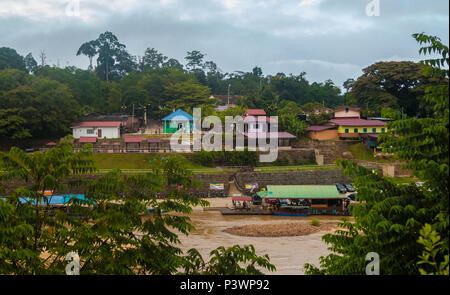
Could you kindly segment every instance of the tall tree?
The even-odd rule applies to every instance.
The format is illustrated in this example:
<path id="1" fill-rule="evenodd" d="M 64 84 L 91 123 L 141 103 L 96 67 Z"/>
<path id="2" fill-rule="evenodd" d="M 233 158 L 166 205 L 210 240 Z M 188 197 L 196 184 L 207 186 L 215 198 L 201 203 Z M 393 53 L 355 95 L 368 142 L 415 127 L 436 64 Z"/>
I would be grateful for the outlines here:
<path id="1" fill-rule="evenodd" d="M 98 55 L 97 62 L 97 72 L 101 78 L 108 82 L 111 80 L 119 79 L 136 68 L 136 63 L 134 59 L 126 50 L 126 46 L 118 41 L 118 38 L 112 33 L 108 31 L 103 33 L 94 41 L 97 46 L 97 51 Z"/>
<path id="2" fill-rule="evenodd" d="M 349 91 L 353 86 L 355 82 L 356 81 L 352 78 L 350 78 L 345 81 L 344 80 L 343 86 L 346 91 L 345 94 L 345 103 L 347 106 L 349 99 L 348 101 Z"/>
<path id="3" fill-rule="evenodd" d="M 164 62 L 162 66 L 164 68 L 171 68 L 176 69 L 183 70 L 183 65 L 177 60 L 173 58 L 171 58 Z"/>
<path id="4" fill-rule="evenodd" d="M 76 55 L 78 56 L 82 54 L 88 57 L 89 59 L 89 65 L 88 69 L 92 71 L 93 69 L 93 64 L 92 66 L 93 57 L 97 54 L 98 46 L 98 42 L 95 40 L 91 40 L 93 41 L 86 42 L 82 44 L 78 50 Z"/>
<path id="5" fill-rule="evenodd" d="M 434 77 L 426 77 L 421 66 L 417 63 L 406 61 L 394 62 L 378 62 L 368 67 L 363 70 L 364 74 L 356 80 L 352 87 L 350 94 L 358 105 L 364 108 L 368 115 L 379 115 L 382 107 L 389 107 L 403 111 L 410 116 L 424 116 L 430 113 L 430 109 L 423 100 L 425 89 L 428 85 L 436 82 Z"/>
<path id="6" fill-rule="evenodd" d="M 24 59 L 25 65 L 28 72 L 29 73 L 34 73 L 36 70 L 38 65 L 36 61 L 32 55 L 32 53 L 29 53 Z"/>
<path id="7" fill-rule="evenodd" d="M 146 71 L 150 69 L 155 69 L 163 67 L 164 64 L 168 57 L 163 55 L 163 54 L 158 52 L 156 49 L 152 48 L 147 48 L 145 51 L 144 55 L 141 62 L 140 69 L 142 71 Z"/>
<path id="8" fill-rule="evenodd" d="M 380 175 L 348 161 L 339 161 L 338 164 L 345 169 L 346 174 L 355 175 L 354 183 L 358 191 L 357 198 L 360 202 L 349 207 L 354 219 L 353 223 L 345 220 L 339 224 L 341 230 L 323 237 L 324 241 L 330 245 L 331 254 L 320 259 L 320 269 L 311 265 L 306 265 L 307 274 L 364 274 L 366 267 L 366 255 L 370 252 L 375 252 L 379 255 L 380 270 L 382 274 L 414 274 L 425 273 L 448 274 L 449 250 L 449 148 L 449 94 L 448 83 L 441 83 L 449 77 L 448 47 L 441 43 L 439 38 L 415 33 L 414 38 L 420 43 L 429 45 L 420 49 L 421 53 L 436 52 L 442 57 L 437 59 L 425 60 L 421 66 L 424 75 L 434 79 L 435 83 L 428 86 L 423 99 L 432 106 L 433 114 L 428 118 L 412 118 L 396 121 L 388 125 L 389 131 L 381 137 L 383 151 L 395 154 L 399 159 L 407 162 L 406 167 L 413 170 L 414 175 L 425 183 L 422 187 L 415 184 L 396 184 L 389 178 Z M 392 83 L 385 80 L 386 85 Z"/>
<path id="9" fill-rule="evenodd" d="M 204 66 L 203 59 L 206 56 L 197 50 L 192 50 L 194 51 L 187 52 L 187 56 L 185 58 L 187 61 L 187 68 L 191 71 L 193 71 L 202 70 Z"/>
<path id="10" fill-rule="evenodd" d="M 0 50 L 0 70 L 5 69 L 16 69 L 25 71 L 26 69 L 24 58 L 16 52 L 16 50 L 9 48 L 5 47 L 1 47 Z"/>
<path id="11" fill-rule="evenodd" d="M 45 51 L 43 50 L 42 49 L 39 55 L 39 58 L 41 63 L 40 65 L 41 67 L 45 67 L 47 65 L 46 60 L 47 62 L 47 55 Z"/>

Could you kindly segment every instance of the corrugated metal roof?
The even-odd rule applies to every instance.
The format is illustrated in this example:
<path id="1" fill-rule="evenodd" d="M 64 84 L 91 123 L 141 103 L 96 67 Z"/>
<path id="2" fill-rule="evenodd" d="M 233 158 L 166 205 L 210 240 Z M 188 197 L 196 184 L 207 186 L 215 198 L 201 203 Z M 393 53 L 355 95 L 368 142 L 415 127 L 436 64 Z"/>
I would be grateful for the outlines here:
<path id="1" fill-rule="evenodd" d="M 150 143 L 159 143 L 161 142 L 161 138 L 147 138 L 147 142 Z"/>
<path id="2" fill-rule="evenodd" d="M 267 191 L 261 191 L 257 193 L 260 197 L 264 198 L 275 199 L 287 199 L 291 198 L 296 199 L 343 199 L 347 197 L 338 193 L 337 188 L 333 185 L 267 185 Z"/>
<path id="3" fill-rule="evenodd" d="M 117 121 L 111 122 L 100 121 L 96 122 L 92 121 L 88 121 L 86 122 L 82 122 L 73 124 L 72 128 L 81 127 L 119 127 L 121 126 L 121 122 Z"/>
<path id="4" fill-rule="evenodd" d="M 124 140 L 125 143 L 138 143 L 142 142 L 142 137 L 125 137 Z"/>
<path id="5" fill-rule="evenodd" d="M 308 126 L 307 131 L 321 131 L 331 129 L 337 127 L 333 125 L 314 125 L 309 127 Z"/>
<path id="6" fill-rule="evenodd" d="M 95 137 L 80 137 L 79 142 L 82 143 L 95 143 L 97 142 L 97 138 Z"/>
<path id="7" fill-rule="evenodd" d="M 341 126 L 353 126 L 357 127 L 362 126 L 384 126 L 387 124 L 386 123 L 381 121 L 375 120 L 356 119 L 354 118 L 341 118 L 337 119 L 333 119 L 329 121 L 331 122 Z"/>
<path id="8" fill-rule="evenodd" d="M 167 116 L 162 119 L 162 121 L 167 121 L 173 119 L 175 117 L 179 116 L 184 117 L 189 120 L 193 120 L 193 117 L 189 114 L 184 111 L 185 110 L 179 109 L 178 110 Z"/>
<path id="9" fill-rule="evenodd" d="M 245 136 L 251 138 L 269 138 L 288 139 L 295 138 L 297 137 L 287 132 L 267 132 L 269 133 L 261 132 L 254 132 L 252 133 L 244 133 Z"/>

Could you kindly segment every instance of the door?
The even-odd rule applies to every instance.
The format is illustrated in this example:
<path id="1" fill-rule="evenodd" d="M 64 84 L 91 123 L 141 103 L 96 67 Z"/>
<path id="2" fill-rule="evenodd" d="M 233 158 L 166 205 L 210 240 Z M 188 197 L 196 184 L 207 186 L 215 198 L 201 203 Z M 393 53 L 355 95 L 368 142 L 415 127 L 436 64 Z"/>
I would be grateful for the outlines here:
<path id="1" fill-rule="evenodd" d="M 102 129 L 98 129 L 98 138 L 102 138 Z"/>

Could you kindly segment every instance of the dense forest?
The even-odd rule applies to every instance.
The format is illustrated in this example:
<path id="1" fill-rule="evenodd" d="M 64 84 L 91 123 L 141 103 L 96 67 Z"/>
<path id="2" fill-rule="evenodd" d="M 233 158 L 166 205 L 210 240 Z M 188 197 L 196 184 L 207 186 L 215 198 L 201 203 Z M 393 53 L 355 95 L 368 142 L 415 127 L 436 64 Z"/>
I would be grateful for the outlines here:
<path id="1" fill-rule="evenodd" d="M 147 48 L 142 56 L 132 56 L 112 32 L 105 32 L 96 39 L 81 44 L 74 54 L 87 56 L 90 66 L 85 70 L 70 66 L 63 68 L 47 65 L 47 55 L 42 50 L 37 62 L 31 53 L 23 57 L 13 49 L 5 47 L 0 48 L 0 138 L 18 140 L 28 138 L 52 138 L 70 133 L 70 124 L 83 116 L 93 112 L 130 114 L 134 110 L 139 117 L 146 110 L 149 118 L 159 119 L 178 107 L 190 112 L 193 107 L 201 107 L 204 115 L 214 114 L 214 106 L 221 104 L 220 100 L 211 98 L 211 94 L 224 94 L 239 95 L 237 112 L 244 108 L 263 108 L 271 115 L 281 116 L 281 127 L 299 135 L 306 127 L 296 122 L 296 116 L 300 111 L 320 106 L 330 108 L 345 104 L 358 105 L 365 116 L 387 116 L 392 118 L 426 116 L 429 111 L 423 98 L 426 86 L 438 82 L 422 74 L 422 66 L 412 62 L 379 62 L 366 68 L 357 80 L 349 79 L 343 84 L 344 93 L 330 80 L 320 83 L 307 81 L 305 71 L 298 75 L 279 73 L 275 75 L 264 75 L 262 69 L 256 66 L 249 72 L 223 73 L 215 62 L 206 59 L 206 55 L 196 50 L 187 52 L 184 64 L 159 52 L 153 48 Z M 319 123 L 327 119 L 322 115 L 312 119 L 313 123 Z M 448 83 L 444 78 L 441 83 Z"/>

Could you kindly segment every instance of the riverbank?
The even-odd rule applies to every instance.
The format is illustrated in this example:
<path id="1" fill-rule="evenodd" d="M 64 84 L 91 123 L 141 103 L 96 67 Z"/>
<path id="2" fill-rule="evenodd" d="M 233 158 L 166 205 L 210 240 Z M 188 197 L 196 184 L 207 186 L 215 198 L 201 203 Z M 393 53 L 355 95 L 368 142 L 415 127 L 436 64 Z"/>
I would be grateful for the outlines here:
<path id="1" fill-rule="evenodd" d="M 298 236 L 302 236 L 320 232 L 325 233 L 334 231 L 337 227 L 337 222 L 333 221 L 334 222 L 319 223 L 321 224 L 316 226 L 306 223 L 302 222 L 293 223 L 295 222 L 286 223 L 281 226 L 278 224 L 254 224 L 242 226 L 236 226 L 225 229 L 224 232 L 234 235 L 252 237 L 279 237 Z"/>
<path id="2" fill-rule="evenodd" d="M 260 237 L 244 236 L 234 235 L 224 231 L 228 228 L 251 225 L 266 226 L 268 225 L 273 226 L 282 227 L 288 223 L 299 224 L 299 226 L 310 226 L 311 220 L 315 219 L 319 220 L 321 224 L 337 224 L 342 217 L 334 216 L 297 217 L 265 216 L 224 216 L 218 211 L 203 211 L 203 207 L 195 207 L 189 216 L 195 228 L 188 236 L 180 234 L 179 237 L 181 243 L 179 246 L 185 253 L 192 248 L 197 248 L 205 260 L 209 258 L 210 252 L 220 246 L 229 247 L 236 245 L 254 245 L 257 255 L 263 255 L 268 254 L 271 262 L 276 266 L 277 271 L 267 274 L 284 275 L 299 275 L 304 273 L 303 266 L 306 262 L 318 265 L 320 256 L 325 256 L 330 253 L 326 244 L 322 241 L 322 237 L 327 231 L 320 230 L 311 234 L 294 236 L 272 237 Z M 207 200 L 212 206 L 225 206 L 232 200 L 229 198 L 216 198 Z"/>

